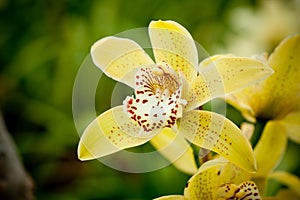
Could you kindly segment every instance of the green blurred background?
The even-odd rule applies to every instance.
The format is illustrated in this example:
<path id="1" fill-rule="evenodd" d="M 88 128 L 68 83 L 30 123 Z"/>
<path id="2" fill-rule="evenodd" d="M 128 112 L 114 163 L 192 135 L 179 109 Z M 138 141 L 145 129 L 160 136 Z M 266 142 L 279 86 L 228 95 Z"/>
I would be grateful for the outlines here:
<path id="1" fill-rule="evenodd" d="M 114 35 L 120 32 L 135 28 L 146 27 L 151 20 L 170 19 L 178 22 L 187 28 L 193 36 L 210 54 L 223 53 L 235 53 L 239 55 L 248 55 L 261 53 L 265 51 L 270 52 L 279 41 L 289 34 L 299 32 L 300 1 L 296 0 L 275 1 L 235 0 L 222 0 L 208 1 L 188 0 L 184 1 L 178 0 L 153 1 L 139 0 L 89 0 L 85 1 L 75 0 L 0 0 L 0 105 L 6 124 L 16 143 L 21 157 L 26 168 L 34 180 L 35 184 L 35 195 L 37 199 L 49 200 L 104 199 L 148 199 L 169 194 L 181 194 L 189 176 L 181 173 L 171 166 L 158 171 L 142 174 L 133 174 L 121 172 L 111 169 L 96 161 L 82 162 L 77 160 L 76 150 L 79 138 L 75 128 L 72 116 L 72 90 L 77 71 L 81 63 L 88 54 L 91 45 L 97 40 L 105 36 Z M 104 111 L 110 107 L 110 95 L 100 95 L 97 104 L 99 111 Z M 227 115 L 238 124 L 243 121 L 238 112 L 229 107 Z M 295 173 L 298 169 L 299 165 L 291 163 L 283 167 Z M 108 89 L 112 89 L 115 82 L 107 78 L 106 83 Z M 295 155 L 299 148 L 292 144 L 291 155 Z"/>

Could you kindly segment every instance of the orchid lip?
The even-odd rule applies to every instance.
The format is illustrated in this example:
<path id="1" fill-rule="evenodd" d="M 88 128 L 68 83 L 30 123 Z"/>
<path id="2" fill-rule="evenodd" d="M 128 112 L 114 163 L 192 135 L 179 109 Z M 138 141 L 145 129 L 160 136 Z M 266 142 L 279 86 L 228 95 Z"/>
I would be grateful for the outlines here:
<path id="1" fill-rule="evenodd" d="M 135 74 L 134 78 L 135 80 L 135 88 L 134 96 L 128 96 L 123 102 L 124 108 L 124 112 L 127 113 L 130 118 L 141 127 L 139 133 L 134 135 L 136 137 L 148 137 L 153 136 L 161 129 L 165 127 L 176 128 L 176 120 L 182 116 L 182 106 L 187 102 L 181 99 L 182 89 L 182 84 L 178 74 L 174 71 L 165 62 L 160 64 L 152 65 L 140 67 Z M 127 134 L 133 136 L 131 132 Z"/>

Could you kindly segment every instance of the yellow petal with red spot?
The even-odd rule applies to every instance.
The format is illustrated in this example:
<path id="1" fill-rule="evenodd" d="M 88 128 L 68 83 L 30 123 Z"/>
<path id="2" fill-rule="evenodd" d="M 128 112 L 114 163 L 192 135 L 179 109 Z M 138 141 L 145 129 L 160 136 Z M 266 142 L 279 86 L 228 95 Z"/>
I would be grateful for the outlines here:
<path id="1" fill-rule="evenodd" d="M 264 82 L 264 89 L 262 95 L 266 96 L 265 102 L 260 102 L 263 109 L 262 115 L 270 116 L 279 119 L 287 114 L 294 111 L 300 107 L 300 84 L 299 80 L 300 72 L 300 35 L 299 34 L 290 36 L 285 39 L 278 45 L 274 51 L 270 56 L 268 60 L 268 64 L 274 69 L 275 73 L 269 78 Z"/>
<path id="2" fill-rule="evenodd" d="M 123 106 L 119 106 L 111 109 L 105 112 L 99 116 L 93 121 L 89 125 L 86 129 L 81 137 L 78 148 L 78 156 L 80 160 L 86 160 L 95 159 L 107 155 L 111 154 L 126 148 L 133 147 L 143 144 L 150 140 L 152 138 L 141 138 L 133 137 L 126 133 L 131 131 L 134 132 L 139 132 L 141 127 L 134 123 L 133 123 L 123 110 Z"/>
<path id="3" fill-rule="evenodd" d="M 213 200 L 215 197 L 218 189 L 228 183 L 239 184 L 244 181 L 249 180 L 252 174 L 245 172 L 247 173 L 242 173 L 241 169 L 230 163 L 221 158 L 222 159 L 217 159 L 209 161 L 203 164 L 195 175 L 190 178 L 184 191 L 184 196 L 191 200 Z"/>
<path id="4" fill-rule="evenodd" d="M 172 67 L 175 71 L 183 73 L 190 83 L 196 76 L 197 72 L 196 68 L 198 64 L 198 55 L 195 43 L 192 37 L 188 31 L 184 27 L 177 23 L 173 21 L 152 21 L 149 25 L 149 34 L 153 50 L 156 63 L 165 62 Z"/>
<path id="5" fill-rule="evenodd" d="M 200 73 L 192 84 L 191 88 L 192 86 L 196 99 L 192 100 L 198 104 L 192 103 L 194 108 L 195 107 L 199 106 L 214 98 L 219 97 L 224 97 L 228 94 L 242 89 L 248 86 L 258 82 L 266 78 L 272 74 L 274 71 L 263 62 L 259 60 L 251 58 L 243 57 L 239 57 L 231 55 L 216 55 L 206 59 L 200 63 L 199 70 L 200 68 Z"/>
<path id="6" fill-rule="evenodd" d="M 300 35 L 298 34 L 287 37 L 279 44 L 271 55 L 268 60 L 268 65 L 272 67 L 275 72 L 272 76 L 263 81 L 234 94 L 228 99 L 228 102 L 240 110 L 244 116 L 249 120 L 255 121 L 254 118 L 258 117 L 268 119 L 281 119 L 290 113 L 299 111 L 300 105 L 299 106 L 300 99 L 300 94 L 299 96 L 300 88 L 299 80 L 300 72 Z"/>
<path id="7" fill-rule="evenodd" d="M 261 198 L 260 194 L 256 185 L 253 181 L 245 181 L 238 185 L 233 184 L 229 183 L 223 185 L 217 190 L 215 195 L 216 195 L 214 199 L 217 200 L 225 200 L 229 199 L 244 200 L 261 200 Z"/>
<path id="8" fill-rule="evenodd" d="M 256 171 L 256 164 L 253 151 L 251 146 L 248 140 L 237 126 L 223 116 L 212 112 L 206 111 L 197 110 L 193 110 L 183 114 L 180 124 L 179 130 L 179 134 L 183 134 L 189 141 L 199 146 L 216 152 L 238 166 L 248 171 L 252 172 Z"/>

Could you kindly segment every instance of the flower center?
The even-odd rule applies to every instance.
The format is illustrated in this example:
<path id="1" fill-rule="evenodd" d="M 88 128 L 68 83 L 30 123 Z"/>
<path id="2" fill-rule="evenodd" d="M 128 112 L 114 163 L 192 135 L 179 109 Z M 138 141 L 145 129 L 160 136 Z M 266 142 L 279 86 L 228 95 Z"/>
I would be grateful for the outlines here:
<path id="1" fill-rule="evenodd" d="M 123 101 L 125 111 L 129 116 L 133 120 L 141 127 L 139 133 L 128 133 L 137 137 L 150 137 L 157 133 L 161 128 L 168 127 L 174 127 L 176 123 L 176 119 L 182 116 L 182 105 L 186 103 L 186 101 L 181 99 L 182 85 L 180 78 L 168 65 L 164 63 L 160 65 L 141 67 L 135 75 L 135 96 L 128 97 Z"/>
<path id="2" fill-rule="evenodd" d="M 175 92 L 179 87 L 178 79 L 176 75 L 178 74 L 172 74 L 166 71 L 170 69 L 169 68 L 165 68 L 165 70 L 162 66 L 158 66 L 158 67 L 151 70 L 148 68 L 143 69 L 142 67 L 141 71 L 145 73 L 140 75 L 142 76 L 137 75 L 136 78 L 137 79 L 136 84 L 138 85 L 142 85 L 150 90 L 145 92 L 152 92 L 153 95 L 162 95 L 165 91 L 169 95 Z"/>

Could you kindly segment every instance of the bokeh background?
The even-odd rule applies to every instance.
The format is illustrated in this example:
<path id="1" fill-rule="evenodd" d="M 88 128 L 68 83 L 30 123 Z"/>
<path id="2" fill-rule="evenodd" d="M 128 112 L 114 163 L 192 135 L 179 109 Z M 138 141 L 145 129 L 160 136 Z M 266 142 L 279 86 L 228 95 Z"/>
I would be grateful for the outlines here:
<path id="1" fill-rule="evenodd" d="M 149 199 L 168 194 L 181 194 L 189 176 L 178 171 L 172 166 L 153 172 L 141 174 L 132 174 L 117 171 L 106 166 L 97 161 L 79 162 L 76 154 L 79 137 L 74 125 L 72 114 L 72 90 L 77 71 L 93 43 L 104 36 L 113 35 L 133 28 L 146 27 L 151 20 L 170 19 L 178 22 L 188 29 L 196 41 L 204 47 L 209 54 L 226 53 L 234 53 L 238 55 L 250 55 L 265 52 L 271 52 L 278 42 L 288 35 L 300 31 L 300 0 L 268 0 L 264 1 L 248 0 L 222 0 L 208 1 L 188 0 L 184 1 L 178 0 L 153 1 L 139 0 L 90 0 L 86 1 L 74 0 L 40 0 L 0 0 L 0 108 L 7 127 L 15 142 L 20 156 L 26 169 L 35 182 L 35 199 L 49 200 L 114 199 Z M 299 174 L 299 160 L 297 156 L 300 148 L 291 142 L 283 163 L 278 167 Z M 97 104 L 99 113 L 109 108 L 111 100 L 110 95 L 98 93 Z M 239 125 L 244 120 L 237 111 L 228 106 L 227 116 Z M 107 94 L 113 87 L 116 82 L 104 77 Z"/>

